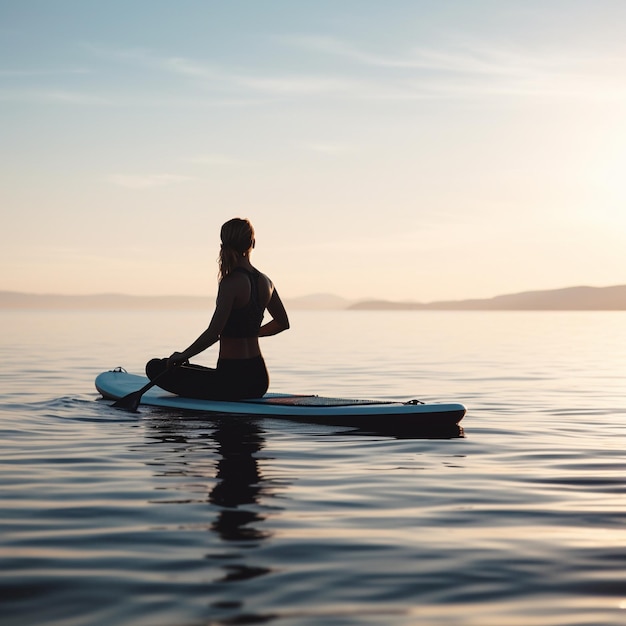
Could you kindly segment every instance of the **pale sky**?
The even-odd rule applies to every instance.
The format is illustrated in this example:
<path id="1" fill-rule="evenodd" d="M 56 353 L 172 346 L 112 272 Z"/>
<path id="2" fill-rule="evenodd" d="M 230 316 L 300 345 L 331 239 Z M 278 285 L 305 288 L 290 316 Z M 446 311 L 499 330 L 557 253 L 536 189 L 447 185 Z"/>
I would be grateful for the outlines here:
<path id="1" fill-rule="evenodd" d="M 258 235 L 253 262 L 275 281 L 283 298 L 326 292 L 353 298 L 434 301 L 581 285 L 626 284 L 626 2 L 622 0 L 219 0 L 106 0 L 0 0 L 0 290 L 76 294 L 104 293 L 205 295 L 215 293 L 220 224 L 234 216 L 251 218 Z"/>

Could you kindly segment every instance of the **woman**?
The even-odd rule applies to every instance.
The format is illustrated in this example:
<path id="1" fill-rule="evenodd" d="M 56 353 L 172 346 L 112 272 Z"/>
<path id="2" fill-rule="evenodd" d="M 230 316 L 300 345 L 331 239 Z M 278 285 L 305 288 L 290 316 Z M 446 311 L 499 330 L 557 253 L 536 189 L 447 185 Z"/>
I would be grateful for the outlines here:
<path id="1" fill-rule="evenodd" d="M 158 377 L 158 386 L 177 395 L 196 398 L 231 400 L 262 397 L 269 387 L 269 378 L 257 337 L 274 335 L 289 328 L 289 320 L 283 304 L 270 279 L 253 267 L 250 261 L 250 254 L 255 245 L 254 230 L 249 220 L 235 218 L 225 223 L 221 230 L 221 247 L 219 259 L 219 286 L 215 311 L 208 327 L 191 345 L 181 352 L 175 352 L 167 359 L 153 359 L 146 366 L 146 372 L 151 381 Z M 220 345 L 216 369 L 189 364 L 188 360 L 219 341 Z M 265 309 L 273 317 L 269 322 L 262 324 Z"/>

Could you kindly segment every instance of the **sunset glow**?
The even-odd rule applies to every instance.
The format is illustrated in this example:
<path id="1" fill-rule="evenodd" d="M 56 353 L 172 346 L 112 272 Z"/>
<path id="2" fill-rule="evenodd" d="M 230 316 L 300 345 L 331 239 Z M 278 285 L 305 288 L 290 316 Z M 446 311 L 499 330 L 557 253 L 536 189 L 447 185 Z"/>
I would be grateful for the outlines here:
<path id="1" fill-rule="evenodd" d="M 215 291 L 219 225 L 234 215 L 249 217 L 257 228 L 258 244 L 253 261 L 273 277 L 285 298 L 329 291 L 346 297 L 433 301 L 585 284 L 599 286 L 626 283 L 626 117 L 626 46 L 623 35 L 626 4 L 613 2 L 543 1 L 341 2 L 293 3 L 288 1 L 207 3 L 184 0 L 178 3 L 132 2 L 87 3 L 31 1 L 0 5 L 0 156 L 3 174 L 0 189 L 0 290 L 74 294 L 106 292 L 203 295 Z"/>

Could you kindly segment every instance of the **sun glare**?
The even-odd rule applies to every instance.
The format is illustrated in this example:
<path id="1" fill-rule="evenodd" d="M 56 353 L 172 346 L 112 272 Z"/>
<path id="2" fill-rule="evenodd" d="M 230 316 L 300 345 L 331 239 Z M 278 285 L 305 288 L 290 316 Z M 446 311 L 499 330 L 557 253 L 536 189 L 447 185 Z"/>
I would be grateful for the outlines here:
<path id="1" fill-rule="evenodd" d="M 599 150 L 589 173 L 590 195 L 588 202 L 593 210 L 596 221 L 601 221 L 617 228 L 626 226 L 626 179 L 623 174 L 626 169 L 626 131 L 614 133 L 608 143 L 601 152 Z"/>

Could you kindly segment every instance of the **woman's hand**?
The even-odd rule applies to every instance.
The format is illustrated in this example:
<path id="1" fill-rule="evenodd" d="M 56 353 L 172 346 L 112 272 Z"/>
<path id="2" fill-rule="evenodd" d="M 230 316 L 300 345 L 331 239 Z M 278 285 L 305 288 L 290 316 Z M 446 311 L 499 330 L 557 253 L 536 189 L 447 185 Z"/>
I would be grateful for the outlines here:
<path id="1" fill-rule="evenodd" d="M 188 362 L 187 356 L 186 358 L 183 353 L 179 352 L 175 352 L 170 355 L 167 363 L 168 367 L 172 367 L 176 366 L 181 365 Z"/>

